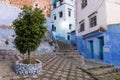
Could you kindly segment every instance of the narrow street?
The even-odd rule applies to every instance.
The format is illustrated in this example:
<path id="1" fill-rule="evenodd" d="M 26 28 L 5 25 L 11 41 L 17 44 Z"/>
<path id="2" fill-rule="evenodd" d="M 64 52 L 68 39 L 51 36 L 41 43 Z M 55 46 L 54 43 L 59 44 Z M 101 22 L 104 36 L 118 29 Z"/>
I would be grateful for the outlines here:
<path id="1" fill-rule="evenodd" d="M 74 57 L 67 56 L 60 54 L 63 52 L 55 52 L 57 53 L 52 53 L 41 55 L 37 55 L 36 58 L 40 59 L 42 61 L 43 65 L 43 70 L 41 75 L 40 76 L 36 76 L 24 77 L 17 75 L 13 70 L 13 66 L 14 62 L 18 59 L 16 59 L 14 54 L 7 53 L 3 55 L 3 53 L 0 53 L 1 57 L 0 55 L 0 80 L 120 80 L 120 69 L 109 65 L 97 63 L 97 62 L 85 60 L 85 64 L 83 65 L 82 65 L 79 59 L 75 59 Z M 7 52 L 9 52 L 8 50 Z"/>
<path id="2" fill-rule="evenodd" d="M 0 80 L 120 80 L 120 22 L 120 0 L 0 0 Z"/>

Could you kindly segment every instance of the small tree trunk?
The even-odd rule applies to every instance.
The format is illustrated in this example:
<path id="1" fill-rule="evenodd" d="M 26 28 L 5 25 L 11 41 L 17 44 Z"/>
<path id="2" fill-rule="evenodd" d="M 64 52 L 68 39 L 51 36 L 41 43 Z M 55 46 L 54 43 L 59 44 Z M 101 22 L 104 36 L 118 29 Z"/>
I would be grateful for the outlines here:
<path id="1" fill-rule="evenodd" d="M 23 55 L 23 61 L 24 59 L 24 53 Z"/>
<path id="2" fill-rule="evenodd" d="M 31 61 L 31 55 L 29 50 L 28 52 L 28 62 L 30 65 Z"/>

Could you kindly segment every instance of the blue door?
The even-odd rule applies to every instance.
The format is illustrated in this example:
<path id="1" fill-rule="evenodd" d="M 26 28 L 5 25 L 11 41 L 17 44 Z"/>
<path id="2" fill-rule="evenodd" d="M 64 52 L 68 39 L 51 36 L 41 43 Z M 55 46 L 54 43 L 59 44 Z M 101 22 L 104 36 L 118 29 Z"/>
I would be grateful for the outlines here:
<path id="1" fill-rule="evenodd" d="M 94 57 L 94 50 L 93 41 L 89 41 L 90 45 L 90 55 L 93 60 Z"/>
<path id="2" fill-rule="evenodd" d="M 102 37 L 97 38 L 99 39 L 99 59 L 101 60 L 105 59 L 103 57 L 103 50 L 104 42 L 104 38 Z"/>

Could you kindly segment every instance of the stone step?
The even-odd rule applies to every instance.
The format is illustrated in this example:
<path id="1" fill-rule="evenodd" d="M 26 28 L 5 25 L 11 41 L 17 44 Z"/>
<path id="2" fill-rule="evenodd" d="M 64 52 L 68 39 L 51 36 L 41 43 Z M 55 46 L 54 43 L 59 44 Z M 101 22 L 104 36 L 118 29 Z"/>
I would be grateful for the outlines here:
<path id="1" fill-rule="evenodd" d="M 69 57 L 80 58 L 82 56 L 79 54 L 68 54 L 60 53 L 56 53 L 56 55 L 66 56 Z"/>
<path id="2" fill-rule="evenodd" d="M 74 48 L 70 48 L 63 46 L 61 49 L 60 46 L 57 50 L 57 51 L 61 51 L 72 50 L 77 50 Z"/>
<path id="3" fill-rule="evenodd" d="M 57 43 L 59 47 L 58 50 L 75 50 L 77 48 L 75 46 L 68 44 L 64 41 L 58 40 L 57 39 Z"/>
<path id="4" fill-rule="evenodd" d="M 115 66 L 113 65 L 103 65 L 105 64 L 101 65 L 93 66 L 86 69 L 89 70 L 93 70 L 94 68 L 94 70 L 98 69 L 107 68 L 111 68 Z"/>
<path id="5" fill-rule="evenodd" d="M 88 65 L 99 65 L 97 66 L 102 65 L 103 65 L 103 63 L 100 61 L 96 61 L 88 59 L 85 59 L 85 63 Z M 105 65 L 106 64 L 104 64 L 104 65 Z"/>
<path id="6" fill-rule="evenodd" d="M 58 52 L 55 54 L 59 54 L 70 55 L 80 55 L 80 53 L 76 50 L 60 50 L 55 52 Z"/>
<path id="7" fill-rule="evenodd" d="M 78 50 L 71 50 L 65 49 L 67 50 L 56 50 L 59 52 L 78 52 Z"/>
<path id="8" fill-rule="evenodd" d="M 72 55 L 74 54 L 71 55 L 67 54 L 56 54 L 58 55 L 65 56 L 63 57 L 70 58 L 74 58 L 81 59 L 81 55 L 77 54 Z"/>
<path id="9" fill-rule="evenodd" d="M 81 55 L 76 51 L 68 52 L 62 51 L 58 51 L 60 52 L 56 52 L 56 55 L 60 55 L 65 57 L 68 58 L 78 58 L 79 59 L 80 58 L 81 60 Z M 67 50 L 66 49 L 66 51 L 67 51 Z"/>
<path id="10" fill-rule="evenodd" d="M 107 68 L 96 70 L 90 71 L 92 74 L 98 76 L 98 75 L 102 75 L 112 73 L 119 72 L 120 70 L 120 68 L 111 67 L 113 68 L 109 67 L 111 68 Z"/>
<path id="11" fill-rule="evenodd" d="M 80 58 L 81 60 L 81 56 L 77 54 L 73 55 L 66 55 L 67 57 L 71 57 L 79 59 Z"/>

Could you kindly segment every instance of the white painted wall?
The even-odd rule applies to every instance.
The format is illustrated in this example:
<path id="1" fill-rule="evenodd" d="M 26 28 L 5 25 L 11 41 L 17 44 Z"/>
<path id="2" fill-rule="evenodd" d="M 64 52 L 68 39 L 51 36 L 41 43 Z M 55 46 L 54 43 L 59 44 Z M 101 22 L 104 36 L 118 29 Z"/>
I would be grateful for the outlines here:
<path id="1" fill-rule="evenodd" d="M 0 28 L 0 49 L 15 49 L 14 46 L 13 41 L 15 37 L 12 37 L 12 35 L 15 35 L 14 31 L 11 29 L 6 29 Z M 5 41 L 8 39 L 9 44 L 7 45 L 6 46 Z"/>
<path id="2" fill-rule="evenodd" d="M 63 0 L 63 2 L 68 4 L 69 5 L 75 6 L 74 3 L 75 5 L 75 0 Z"/>
<path id="3" fill-rule="evenodd" d="M 98 29 L 100 26 L 101 28 L 101 26 L 106 28 L 106 11 L 105 6 L 106 8 L 105 4 L 105 0 L 87 0 L 88 2 L 87 6 L 86 7 L 82 9 L 81 6 L 81 0 L 77 0 L 76 5 L 76 24 L 77 28 L 76 26 L 76 32 L 77 36 L 82 35 L 84 35 Z M 97 10 L 97 26 L 90 28 L 89 21 L 89 17 L 88 16 L 93 13 L 96 12 Z M 80 26 L 79 22 L 81 21 L 84 20 L 85 22 L 85 31 L 78 33 L 79 28 Z"/>
<path id="4" fill-rule="evenodd" d="M 87 6 L 83 9 L 81 9 L 81 0 L 77 0 L 76 3 L 76 30 L 77 36 L 84 35 L 91 32 L 96 30 L 97 29 L 102 26 L 103 27 L 106 29 L 106 26 L 112 24 L 116 24 L 120 23 L 120 0 L 87 0 L 88 2 Z M 90 26 L 89 24 L 89 20 L 88 16 L 94 12 L 97 11 L 97 26 L 92 28 L 88 27 Z M 80 26 L 79 22 L 84 19 L 85 21 L 85 31 L 78 33 L 79 27 Z"/>
<path id="5" fill-rule="evenodd" d="M 112 24 L 116 24 L 120 23 L 120 0 L 106 0 L 106 5 L 107 19 L 107 23 L 108 25 Z"/>
<path id="6" fill-rule="evenodd" d="M 56 28 L 56 32 L 53 34 L 57 34 L 57 35 L 65 37 L 66 40 L 67 38 L 67 33 L 72 31 L 75 30 L 75 20 L 74 11 L 75 13 L 74 6 L 74 2 L 76 1 L 72 0 L 74 1 L 70 0 L 63 0 L 63 5 L 59 5 L 61 4 L 58 2 L 57 3 L 57 8 L 53 9 L 53 7 L 51 7 L 51 20 L 52 18 L 51 22 L 52 20 L 51 24 L 53 24 Z M 70 18 L 68 15 L 68 8 L 72 9 L 71 13 L 72 13 Z M 61 18 L 59 18 L 59 12 L 62 11 L 63 11 L 63 17 Z M 72 28 L 70 31 L 69 28 L 69 24 L 72 24 Z M 54 20 L 54 14 L 56 14 L 56 20 Z"/>
<path id="7" fill-rule="evenodd" d="M 17 18 L 18 14 L 22 11 L 18 8 L 10 5 L 11 4 L 0 3 L 0 25 L 11 25 L 13 20 Z"/>
<path id="8" fill-rule="evenodd" d="M 51 18 L 50 17 L 46 17 L 46 23 L 44 25 L 47 29 L 49 32 L 51 29 Z"/>

